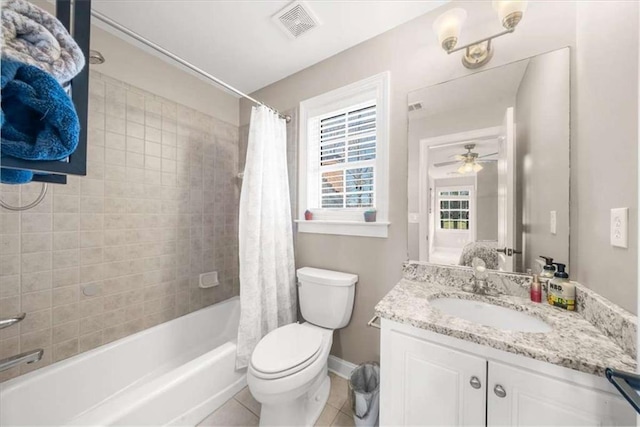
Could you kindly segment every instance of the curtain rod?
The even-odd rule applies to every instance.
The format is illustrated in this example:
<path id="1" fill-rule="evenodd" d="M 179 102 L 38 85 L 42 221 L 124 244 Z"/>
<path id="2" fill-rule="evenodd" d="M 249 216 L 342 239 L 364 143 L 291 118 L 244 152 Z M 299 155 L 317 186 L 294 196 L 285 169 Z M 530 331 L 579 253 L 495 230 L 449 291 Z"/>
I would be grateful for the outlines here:
<path id="1" fill-rule="evenodd" d="M 129 36 L 141 43 L 170 58 L 191 70 L 222 87 L 236 94 L 249 100 L 258 105 L 264 106 L 270 109 L 276 113 L 287 122 L 291 122 L 291 117 L 283 114 L 274 108 L 248 95 L 217 78 L 183 59 L 155 43 L 147 39 L 135 32 L 113 20 L 100 12 L 92 9 L 91 15 L 100 21 Z"/>

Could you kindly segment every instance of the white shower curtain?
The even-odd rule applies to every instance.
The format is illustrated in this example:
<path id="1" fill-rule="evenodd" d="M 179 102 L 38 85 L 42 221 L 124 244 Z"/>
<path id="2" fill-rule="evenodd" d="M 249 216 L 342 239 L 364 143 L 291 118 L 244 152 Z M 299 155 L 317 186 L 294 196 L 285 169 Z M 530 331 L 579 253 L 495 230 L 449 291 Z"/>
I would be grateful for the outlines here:
<path id="1" fill-rule="evenodd" d="M 236 367 L 242 368 L 248 365 L 252 352 L 262 337 L 278 327 L 295 321 L 297 312 L 292 227 L 287 167 L 286 134 L 286 122 L 266 106 L 253 107 L 250 126 L 246 161 L 240 201 L 239 228 L 240 291 L 241 311 L 238 335 Z"/>

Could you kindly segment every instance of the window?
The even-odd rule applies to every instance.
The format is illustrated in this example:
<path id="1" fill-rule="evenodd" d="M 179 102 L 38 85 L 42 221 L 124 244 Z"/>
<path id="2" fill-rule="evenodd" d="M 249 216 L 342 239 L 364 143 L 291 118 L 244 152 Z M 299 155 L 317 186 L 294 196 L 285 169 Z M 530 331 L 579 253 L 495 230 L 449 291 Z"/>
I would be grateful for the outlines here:
<path id="1" fill-rule="evenodd" d="M 439 191 L 439 228 L 443 230 L 470 230 L 470 211 L 469 190 L 452 191 Z"/>
<path id="2" fill-rule="evenodd" d="M 374 201 L 375 166 L 376 152 L 376 103 L 367 103 L 320 120 L 320 151 L 318 160 L 320 164 L 321 190 L 320 203 L 322 208 L 370 208 L 375 206 Z"/>
<path id="3" fill-rule="evenodd" d="M 300 107 L 300 173 L 298 221 L 298 231 L 303 232 L 381 237 L 387 237 L 388 217 L 388 117 L 387 96 L 389 74 L 384 73 L 303 102 Z M 375 223 L 364 222 L 364 212 L 375 208 L 377 218 Z M 313 219 L 309 221 L 304 220 L 304 214 L 307 210 L 313 213 Z"/>

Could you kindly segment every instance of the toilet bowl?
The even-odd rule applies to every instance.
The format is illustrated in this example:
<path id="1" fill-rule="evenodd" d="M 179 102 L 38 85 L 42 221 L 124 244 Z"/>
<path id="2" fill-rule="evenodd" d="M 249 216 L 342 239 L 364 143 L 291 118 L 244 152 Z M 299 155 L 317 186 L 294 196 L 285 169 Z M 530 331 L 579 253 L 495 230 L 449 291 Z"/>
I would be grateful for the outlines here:
<path id="1" fill-rule="evenodd" d="M 330 386 L 327 365 L 328 357 L 332 342 L 332 331 L 307 323 L 293 324 L 277 329 L 270 334 L 279 333 L 285 328 L 287 335 L 278 337 L 266 335 L 253 352 L 247 375 L 248 386 L 255 399 L 262 404 L 261 419 L 260 424 L 264 426 L 299 426 L 312 425 L 319 416 L 328 398 Z M 286 358 L 286 351 L 297 344 L 302 346 L 297 358 Z M 295 339 L 303 339 L 296 343 Z M 302 338 L 306 333 L 307 339 Z"/>
<path id="2" fill-rule="evenodd" d="M 247 373 L 248 386 L 255 399 L 262 404 L 260 420 L 260 426 L 311 426 L 315 424 L 327 401 L 330 389 L 330 381 L 327 364 L 333 338 L 333 330 L 346 326 L 350 319 L 353 305 L 354 289 L 357 279 L 357 275 L 310 268 L 298 269 L 300 309 L 303 316 L 307 322 L 285 325 L 274 330 L 261 339 L 252 354 Z"/>

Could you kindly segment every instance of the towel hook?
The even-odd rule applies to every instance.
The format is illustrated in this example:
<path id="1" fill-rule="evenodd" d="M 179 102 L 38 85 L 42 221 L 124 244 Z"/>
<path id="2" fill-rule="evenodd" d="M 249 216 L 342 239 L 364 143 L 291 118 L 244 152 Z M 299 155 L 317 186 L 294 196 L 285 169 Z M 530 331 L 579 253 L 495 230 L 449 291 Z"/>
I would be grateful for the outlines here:
<path id="1" fill-rule="evenodd" d="M 36 199 L 28 205 L 24 206 L 13 206 L 8 204 L 0 199 L 0 206 L 8 210 L 13 211 L 24 211 L 32 208 L 38 205 L 45 198 L 47 191 L 48 187 L 47 183 L 43 182 L 42 187 L 40 193 Z"/>

